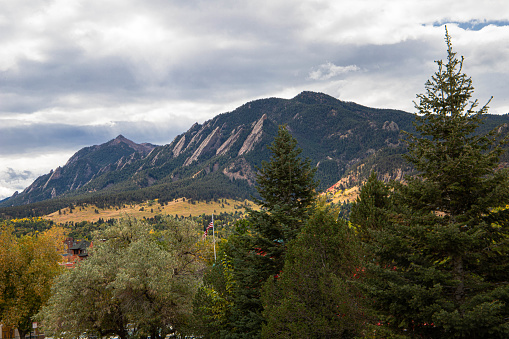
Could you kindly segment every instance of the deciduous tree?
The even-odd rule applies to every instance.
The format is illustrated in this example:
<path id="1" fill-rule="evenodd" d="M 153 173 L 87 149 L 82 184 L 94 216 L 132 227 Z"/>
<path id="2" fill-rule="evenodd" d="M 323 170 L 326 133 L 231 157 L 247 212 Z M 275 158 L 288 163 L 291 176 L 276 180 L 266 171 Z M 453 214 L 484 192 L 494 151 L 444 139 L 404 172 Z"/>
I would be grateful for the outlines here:
<path id="1" fill-rule="evenodd" d="M 18 237 L 14 235 L 13 225 L 3 227 L 0 231 L 0 318 L 3 323 L 19 330 L 21 337 L 32 329 L 32 318 L 48 300 L 53 280 L 60 272 L 58 262 L 61 256 L 58 250 L 62 237 L 57 235 L 63 235 L 62 229 L 57 228 L 41 233 L 23 235 Z"/>
<path id="2" fill-rule="evenodd" d="M 64 274 L 56 281 L 49 304 L 39 314 L 47 334 L 69 337 L 75 337 L 86 332 L 100 336 L 109 335 L 117 335 L 124 339 L 130 334 L 140 337 L 163 338 L 168 334 L 181 333 L 187 324 L 187 318 L 191 312 L 191 301 L 199 282 L 197 253 L 195 251 L 195 244 L 199 237 L 197 226 L 192 222 L 167 219 L 167 230 L 159 232 L 153 232 L 148 224 L 129 218 L 121 220 L 98 235 L 94 242 L 94 248 L 89 258 Z"/>

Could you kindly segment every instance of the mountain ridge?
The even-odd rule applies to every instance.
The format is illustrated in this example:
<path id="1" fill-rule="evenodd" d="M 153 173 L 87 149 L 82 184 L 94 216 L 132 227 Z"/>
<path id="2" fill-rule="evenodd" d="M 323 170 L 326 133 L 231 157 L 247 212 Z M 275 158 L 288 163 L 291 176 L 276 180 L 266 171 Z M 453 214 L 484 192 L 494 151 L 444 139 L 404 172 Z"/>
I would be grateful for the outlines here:
<path id="1" fill-rule="evenodd" d="M 146 143 L 144 144 L 137 144 L 120 135 L 119 136 L 103 144 L 86 147 L 81 149 L 68 159 L 65 165 L 60 166 L 46 174 L 39 177 L 30 185 L 20 193 L 16 193 L 10 198 L 4 201 L 4 203 L 17 198 L 21 204 L 27 204 L 48 199 L 52 199 L 65 192 L 75 190 L 85 185 L 96 177 L 106 172 L 115 170 L 133 161 L 138 158 L 145 157 L 157 146 Z"/>
<path id="2" fill-rule="evenodd" d="M 266 146 L 272 142 L 279 125 L 285 125 L 296 139 L 304 157 L 308 157 L 317 169 L 317 178 L 321 181 L 320 190 L 324 190 L 334 185 L 350 170 L 384 150 L 395 153 L 401 152 L 401 130 L 413 132 L 413 114 L 397 110 L 371 108 L 351 102 L 344 102 L 323 93 L 305 91 L 290 99 L 269 98 L 250 101 L 229 112 L 219 114 L 201 124 L 197 122 L 166 145 L 136 144 L 121 135 L 103 144 L 83 148 L 74 154 L 64 166 L 38 178 L 21 193 L 0 203 L 0 207 L 5 207 L 36 203 L 48 211 L 62 205 L 87 201 L 101 200 L 104 204 L 117 204 L 127 200 L 159 199 L 164 202 L 183 196 L 196 199 L 237 198 L 245 199 L 257 194 L 254 187 L 257 167 L 269 159 L 270 154 Z M 383 157 L 387 168 L 401 165 L 395 154 Z M 491 123 L 509 123 L 509 116 L 490 118 Z"/>

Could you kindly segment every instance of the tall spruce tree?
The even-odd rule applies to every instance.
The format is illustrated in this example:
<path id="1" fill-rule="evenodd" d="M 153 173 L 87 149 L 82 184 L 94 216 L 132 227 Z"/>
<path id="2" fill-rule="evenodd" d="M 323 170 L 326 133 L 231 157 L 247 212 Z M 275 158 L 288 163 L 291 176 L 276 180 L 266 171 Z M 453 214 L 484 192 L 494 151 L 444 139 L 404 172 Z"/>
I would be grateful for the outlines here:
<path id="1" fill-rule="evenodd" d="M 389 212 L 391 208 L 390 190 L 382 181 L 378 180 L 376 172 L 372 172 L 366 183 L 363 186 L 356 201 L 353 204 L 349 219 L 354 225 L 359 226 L 358 233 L 364 241 L 368 241 L 374 236 L 373 232 L 376 232 L 386 227 L 389 222 Z"/>
<path id="2" fill-rule="evenodd" d="M 262 297 L 264 304 L 264 316 L 267 322 L 262 328 L 262 338 L 352 338 L 362 333 L 366 317 L 362 303 L 363 299 L 359 292 L 356 283 L 361 275 L 363 253 L 359 239 L 354 231 L 343 218 L 338 218 L 339 208 L 326 203 L 324 199 L 320 199 L 314 213 L 309 219 L 295 240 L 289 244 L 282 274 L 266 282 L 263 289 Z"/>
<path id="3" fill-rule="evenodd" d="M 314 180 L 314 174 L 315 170 L 311 168 L 309 160 L 300 157 L 301 149 L 297 147 L 297 143 L 285 126 L 280 126 L 276 138 L 269 147 L 272 154 L 269 162 L 263 161 L 257 177 L 257 189 L 261 198 L 255 201 L 262 208 L 258 211 L 254 210 L 248 210 L 249 214 L 246 227 L 239 230 L 235 241 L 230 243 L 226 253 L 232 258 L 233 270 L 232 276 L 235 281 L 234 296 L 231 324 L 231 330 L 224 336 L 230 338 L 259 338 L 264 319 L 262 315 L 261 289 L 267 279 L 280 273 L 284 265 L 284 260 L 287 244 L 296 237 L 302 227 L 311 214 L 316 199 L 315 192 L 317 184 Z"/>
<path id="4" fill-rule="evenodd" d="M 406 158 L 418 172 L 416 176 L 408 177 L 406 185 L 396 183 L 391 194 L 390 222 L 375 231 L 375 236 L 370 238 L 369 244 L 377 260 L 366 265 L 370 273 L 366 290 L 374 299 L 374 304 L 385 318 L 385 326 L 403 334 L 428 338 L 509 338 L 509 277 L 508 262 L 509 216 L 506 207 L 509 196 L 509 182 L 506 170 L 497 170 L 504 140 L 496 129 L 482 136 L 475 132 L 488 109 L 487 104 L 478 109 L 478 100 L 470 101 L 473 91 L 472 80 L 462 72 L 463 58 L 458 59 L 453 51 L 450 36 L 446 30 L 447 62 L 437 61 L 438 70 L 425 85 L 426 93 L 418 95 L 419 102 L 415 104 L 417 110 L 415 127 L 418 133 L 407 138 L 409 152 Z M 352 213 L 356 213 L 357 204 Z"/>
<path id="5" fill-rule="evenodd" d="M 285 126 L 279 126 L 278 133 L 272 144 L 268 147 L 272 154 L 269 162 L 263 161 L 257 176 L 257 190 L 261 198 L 254 201 L 262 208 L 258 211 L 249 210 L 250 219 L 258 237 L 258 245 L 262 251 L 270 255 L 275 262 L 276 269 L 282 269 L 284 259 L 283 254 L 288 242 L 294 239 L 311 214 L 316 198 L 316 191 L 317 184 L 314 180 L 315 169 L 311 168 L 309 159 L 303 159 L 299 156 L 303 150 L 297 147 L 297 143 Z"/>

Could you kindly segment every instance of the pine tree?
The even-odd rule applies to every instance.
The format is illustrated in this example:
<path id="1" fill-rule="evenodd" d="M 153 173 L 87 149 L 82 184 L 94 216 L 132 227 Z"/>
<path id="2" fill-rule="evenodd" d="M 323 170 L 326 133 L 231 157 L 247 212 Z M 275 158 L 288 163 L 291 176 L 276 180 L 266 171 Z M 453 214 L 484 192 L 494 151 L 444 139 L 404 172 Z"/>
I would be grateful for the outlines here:
<path id="1" fill-rule="evenodd" d="M 403 333 L 428 338 L 505 338 L 509 336 L 509 276 L 508 263 L 509 215 L 505 207 L 509 197 L 509 182 L 507 171 L 498 169 L 503 141 L 496 129 L 483 136 L 475 133 L 488 109 L 487 104 L 479 109 L 477 100 L 470 101 L 473 91 L 472 80 L 462 72 L 463 58 L 458 59 L 453 51 L 450 37 L 446 30 L 447 62 L 437 61 L 438 70 L 425 85 L 426 93 L 417 96 L 416 135 L 407 135 L 409 154 L 405 157 L 419 173 L 415 176 L 407 178 L 407 184 L 396 184 L 391 194 L 392 206 L 387 212 L 391 221 L 378 230 L 369 243 L 377 261 L 368 265 L 370 276 L 366 287 L 385 320 L 385 325 Z"/>
<path id="2" fill-rule="evenodd" d="M 256 219 L 261 215 L 269 215 L 276 225 L 266 228 L 263 224 L 255 226 L 259 232 L 269 238 L 276 236 L 281 240 L 288 241 L 294 238 L 308 217 L 316 196 L 315 190 L 317 186 L 313 179 L 316 170 L 311 168 L 309 159 L 301 159 L 300 154 L 303 150 L 297 147 L 297 143 L 285 126 L 279 126 L 278 134 L 273 143 L 268 147 L 272 154 L 269 162 L 263 161 L 257 177 L 257 190 L 262 199 L 255 199 L 256 203 L 262 208 L 262 212 L 251 211 L 251 216 Z"/>
<path id="3" fill-rule="evenodd" d="M 301 149 L 297 147 L 297 143 L 285 126 L 280 126 L 276 138 L 269 147 L 272 154 L 269 162 L 263 161 L 257 177 L 257 189 L 261 198 L 255 201 L 261 207 L 259 211 L 248 209 L 249 216 L 247 221 L 248 227 L 240 233 L 236 239 L 236 245 L 231 244 L 230 250 L 227 254 L 232 258 L 233 270 L 233 277 L 235 281 L 233 315 L 232 322 L 235 333 L 229 333 L 230 337 L 254 338 L 259 337 L 264 319 L 262 315 L 261 288 L 267 279 L 276 275 L 282 271 L 287 244 L 294 239 L 311 214 L 315 201 L 315 191 L 317 184 L 314 180 L 315 170 L 311 168 L 309 160 L 300 158 Z"/>
<path id="4" fill-rule="evenodd" d="M 268 280 L 263 289 L 262 297 L 264 305 L 264 315 L 267 321 L 262 330 L 262 338 L 350 338 L 360 334 L 366 317 L 363 312 L 362 299 L 355 283 L 362 274 L 362 248 L 353 228 L 350 228 L 344 219 L 338 218 L 339 208 L 333 208 L 322 199 L 296 239 L 289 244 L 283 271 L 279 276 Z"/>
<path id="5" fill-rule="evenodd" d="M 366 183 L 363 186 L 358 197 L 352 206 L 352 210 L 350 214 L 350 220 L 354 225 L 359 226 L 358 230 L 361 237 L 366 241 L 373 237 L 373 233 L 386 227 L 389 222 L 389 210 L 391 210 L 390 190 L 384 183 L 378 180 L 376 172 L 372 172 Z"/>

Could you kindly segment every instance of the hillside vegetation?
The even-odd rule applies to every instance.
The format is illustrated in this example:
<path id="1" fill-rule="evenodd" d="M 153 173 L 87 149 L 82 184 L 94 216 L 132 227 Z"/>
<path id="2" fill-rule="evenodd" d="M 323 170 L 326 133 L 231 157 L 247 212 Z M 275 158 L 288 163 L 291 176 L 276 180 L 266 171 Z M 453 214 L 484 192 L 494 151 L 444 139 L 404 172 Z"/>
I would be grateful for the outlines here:
<path id="1" fill-rule="evenodd" d="M 157 199 L 165 203 L 181 197 L 198 200 L 226 198 L 245 200 L 257 195 L 254 187 L 256 170 L 269 155 L 267 146 L 276 134 L 277 126 L 284 124 L 295 137 L 303 151 L 301 156 L 309 158 L 316 171 L 320 191 L 326 189 L 338 181 L 349 168 L 382 149 L 398 147 L 401 130 L 412 130 L 412 115 L 402 111 L 370 108 L 349 102 L 343 102 L 322 93 L 304 92 L 292 99 L 269 98 L 249 102 L 233 111 L 221 114 L 202 124 L 195 124 L 186 132 L 178 136 L 167 145 L 159 146 L 135 143 L 121 136 L 103 144 L 89 147 L 79 151 L 64 165 L 39 178 L 23 191 L 0 203 L 3 216 L 22 217 L 24 212 L 33 215 L 45 215 L 75 204 L 94 204 L 100 206 L 119 206 L 128 203 Z M 30 208 L 15 208 L 30 204 Z"/>
<path id="2" fill-rule="evenodd" d="M 42 217 L 58 224 L 71 222 L 75 223 L 84 221 L 95 222 L 101 220 L 117 219 L 128 216 L 140 219 L 148 219 L 156 216 L 167 215 L 182 217 L 193 217 L 205 214 L 208 215 L 215 214 L 216 216 L 223 213 L 232 214 L 237 214 L 238 217 L 243 217 L 246 207 L 256 208 L 252 202 L 247 200 L 241 201 L 229 199 L 220 199 L 216 201 L 200 201 L 188 200 L 183 198 L 160 204 L 158 199 L 136 204 L 132 203 L 123 205 L 119 207 L 110 207 L 100 208 L 95 205 L 86 204 L 72 208 L 68 207 Z"/>
<path id="3" fill-rule="evenodd" d="M 384 180 L 399 180 L 413 170 L 401 157 L 406 152 L 402 131 L 413 132 L 414 115 L 402 111 L 370 108 L 350 102 L 344 102 L 322 93 L 303 92 L 292 99 L 269 98 L 249 102 L 230 112 L 221 114 L 201 124 L 195 124 L 167 145 L 137 144 L 121 136 L 103 144 L 84 148 L 71 157 L 66 164 L 40 177 L 22 192 L 16 192 L 11 198 L 0 202 L 0 216 L 11 217 L 42 216 L 76 205 L 95 205 L 99 208 L 118 207 L 154 200 L 165 203 L 184 197 L 195 200 L 233 199 L 241 200 L 258 198 L 254 185 L 257 168 L 270 156 L 267 146 L 275 136 L 278 125 L 284 124 L 296 139 L 304 157 L 308 158 L 316 171 L 319 192 L 334 186 L 342 190 L 360 185 L 374 169 Z M 476 133 L 483 133 L 498 126 L 500 135 L 508 134 L 509 116 L 487 115 Z M 505 155 L 501 162 L 509 162 Z"/>

